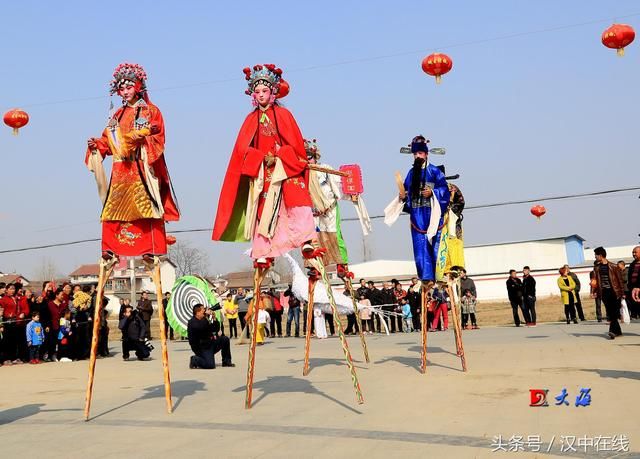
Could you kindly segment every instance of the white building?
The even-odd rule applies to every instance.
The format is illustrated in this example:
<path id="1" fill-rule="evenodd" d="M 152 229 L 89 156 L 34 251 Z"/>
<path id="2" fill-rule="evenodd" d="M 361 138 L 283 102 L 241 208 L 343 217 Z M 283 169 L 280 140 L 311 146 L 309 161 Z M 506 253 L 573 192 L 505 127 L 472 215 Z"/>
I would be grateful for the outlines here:
<path id="1" fill-rule="evenodd" d="M 119 298 L 130 298 L 132 290 L 131 273 L 129 260 L 122 260 L 114 269 L 112 276 L 105 284 L 105 296 L 110 299 L 107 309 L 112 312 L 119 312 Z M 157 309 L 156 294 L 156 289 L 152 279 L 139 258 L 134 260 L 134 271 L 135 279 L 134 294 L 137 301 L 143 291 L 149 292 L 149 297 Z M 69 275 L 72 284 L 97 284 L 99 273 L 99 265 L 95 264 L 82 265 Z M 160 267 L 162 288 L 164 292 L 171 291 L 176 279 L 176 266 L 167 258 L 162 258 Z"/>
<path id="2" fill-rule="evenodd" d="M 476 282 L 479 300 L 507 300 L 506 281 L 510 269 L 515 269 L 521 274 L 523 266 L 529 266 L 536 280 L 538 297 L 560 294 L 557 284 L 558 269 L 565 264 L 570 265 L 581 281 L 583 295 L 589 295 L 589 273 L 593 267 L 593 251 L 583 247 L 584 239 L 577 234 L 567 236 L 538 240 L 508 242 L 489 245 L 482 245 L 466 247 L 464 252 L 466 273 Z M 368 262 L 350 265 L 350 269 L 354 272 L 356 282 L 361 278 L 377 281 L 389 280 L 395 278 L 405 284 L 416 275 L 414 260 L 377 260 Z M 608 258 L 614 262 L 621 259 L 630 262 L 633 245 L 607 248 Z"/>

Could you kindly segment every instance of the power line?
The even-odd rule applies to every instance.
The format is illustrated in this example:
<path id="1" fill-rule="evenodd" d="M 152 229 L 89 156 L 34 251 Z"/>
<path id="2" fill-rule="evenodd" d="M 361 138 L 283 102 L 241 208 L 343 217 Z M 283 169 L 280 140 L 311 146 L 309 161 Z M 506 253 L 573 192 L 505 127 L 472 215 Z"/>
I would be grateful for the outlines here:
<path id="1" fill-rule="evenodd" d="M 350 59 L 336 62 L 289 69 L 287 73 L 303 72 L 375 61 L 389 59 L 422 53 L 426 53 L 489 43 L 560 31 L 592 25 L 609 21 L 615 21 L 640 16 L 639 12 L 619 16 L 596 19 L 587 21 L 507 34 L 463 42 L 447 44 L 426 49 L 420 49 L 366 57 Z M 229 78 L 187 83 L 167 87 L 151 88 L 148 90 L 153 93 L 203 86 L 207 86 L 243 80 L 242 76 Z M 105 99 L 110 96 L 95 96 L 79 98 L 19 105 L 23 108 L 28 108 Z"/>
<path id="2" fill-rule="evenodd" d="M 466 206 L 464 210 L 491 208 L 539 202 L 551 201 L 607 195 L 631 191 L 636 191 L 640 190 L 640 186 L 623 188 L 584 193 L 554 196 L 532 199 L 508 201 L 470 206 Z M 82 244 L 92 242 L 99 242 L 101 238 L 93 238 L 36 246 L 26 247 L 15 249 L 0 250 L 0 254 L 14 253 L 21 252 Z M 179 234 L 205 232 L 211 232 L 213 228 L 197 228 L 193 229 L 189 229 L 169 231 L 168 234 Z M 358 218 L 344 218 L 342 222 L 358 221 Z M 369 217 L 373 220 L 384 218 L 384 215 L 377 215 Z"/>

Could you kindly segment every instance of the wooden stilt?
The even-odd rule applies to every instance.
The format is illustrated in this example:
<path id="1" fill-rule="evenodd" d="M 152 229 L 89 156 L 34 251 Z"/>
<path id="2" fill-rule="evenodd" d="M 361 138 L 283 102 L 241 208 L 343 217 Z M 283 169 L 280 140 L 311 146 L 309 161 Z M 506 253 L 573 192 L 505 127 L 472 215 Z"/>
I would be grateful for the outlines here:
<path id="1" fill-rule="evenodd" d="M 427 344 L 428 322 L 427 318 L 428 300 L 428 295 L 433 283 L 432 281 L 422 281 L 421 302 L 421 312 L 420 310 L 421 318 L 421 351 L 420 370 L 422 374 L 426 373 L 427 359 Z"/>
<path id="2" fill-rule="evenodd" d="M 460 312 L 460 308 L 458 307 L 460 300 L 458 293 L 458 281 L 449 276 L 447 287 L 448 294 L 451 302 L 452 319 L 454 324 L 454 330 L 457 353 L 460 357 L 463 371 L 467 371 L 466 360 L 463 346 Z"/>
<path id="3" fill-rule="evenodd" d="M 305 344 L 303 376 L 307 376 L 310 370 L 309 365 L 310 352 L 312 323 L 313 319 L 313 315 L 314 293 L 318 278 L 318 272 L 314 269 L 309 273 L 308 286 L 308 298 L 306 322 Z"/>
<path id="4" fill-rule="evenodd" d="M 99 330 L 101 319 L 101 313 L 103 305 L 104 288 L 105 284 L 109 278 L 117 261 L 117 258 L 113 258 L 107 261 L 101 258 L 99 265 L 99 275 L 94 312 L 93 325 L 93 332 L 91 346 L 88 378 L 84 413 L 85 421 L 89 420 L 93 388 L 99 336 Z"/>
<path id="5" fill-rule="evenodd" d="M 358 310 L 358 303 L 355 297 L 355 294 L 352 283 L 350 278 L 345 276 L 343 280 L 346 289 L 350 295 L 353 305 L 357 323 L 359 330 L 359 334 L 365 360 L 368 364 L 370 361 L 367 345 L 363 330 L 362 323 Z"/>
<path id="6" fill-rule="evenodd" d="M 269 267 L 256 266 L 254 274 L 254 297 L 253 301 L 249 306 L 246 323 L 248 328 L 250 323 L 251 341 L 249 350 L 246 385 L 245 409 L 250 409 L 252 402 L 252 396 L 255 362 L 256 345 L 258 322 L 258 314 L 261 302 L 260 291 L 261 285 Z"/>
<path id="7" fill-rule="evenodd" d="M 161 347 L 164 382 L 167 413 L 172 413 L 172 400 L 171 391 L 170 368 L 168 355 L 167 336 L 167 332 L 165 328 L 165 313 L 162 302 L 163 294 L 161 281 L 160 262 L 159 257 L 155 256 L 153 260 L 153 264 L 144 263 L 150 272 L 156 289 L 156 295 L 157 299 L 160 325 L 160 331 Z"/>
<path id="8" fill-rule="evenodd" d="M 326 289 L 328 298 L 332 309 L 333 315 L 334 325 L 337 330 L 341 344 L 347 363 L 358 402 L 360 404 L 364 403 L 364 399 L 362 393 L 347 341 L 339 318 L 336 304 L 332 289 L 321 259 L 319 258 L 314 258 L 309 260 L 313 267 L 317 269 L 320 274 Z"/>

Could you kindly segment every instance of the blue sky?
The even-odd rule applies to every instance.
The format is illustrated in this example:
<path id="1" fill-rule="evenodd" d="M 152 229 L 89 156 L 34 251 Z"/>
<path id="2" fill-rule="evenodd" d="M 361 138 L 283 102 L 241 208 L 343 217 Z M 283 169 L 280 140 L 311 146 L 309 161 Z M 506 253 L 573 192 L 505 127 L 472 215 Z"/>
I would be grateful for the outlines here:
<path id="1" fill-rule="evenodd" d="M 239 125 L 250 108 L 241 68 L 261 62 L 272 62 L 282 67 L 293 91 L 284 101 L 298 121 L 305 136 L 318 138 L 324 160 L 333 165 L 360 163 L 365 177 L 365 200 L 371 214 L 379 214 L 396 192 L 393 171 L 408 169 L 410 160 L 397 150 L 419 132 L 432 139 L 432 146 L 445 146 L 449 154 L 433 161 L 446 163 L 448 173 L 461 173 L 460 185 L 469 205 L 639 185 L 638 117 L 639 43 L 632 43 L 623 59 L 600 44 L 600 33 L 617 18 L 638 28 L 640 21 L 640 5 L 633 1 L 537 1 L 526 1 L 266 2 L 144 1 L 126 4 L 83 2 L 14 2 L 3 6 L 4 58 L 0 73 L 0 108 L 25 107 L 32 122 L 15 138 L 8 128 L 0 130 L 3 207 L 0 211 L 0 250 L 99 236 L 99 204 L 93 178 L 82 163 L 87 137 L 99 135 L 105 124 L 109 104 L 108 85 L 113 68 L 122 61 L 138 62 L 146 68 L 151 99 L 162 109 L 167 127 L 167 160 L 183 213 L 183 220 L 168 229 L 212 227 L 220 186 Z M 529 205 L 468 211 L 464 222 L 468 245 L 578 233 L 587 239 L 588 246 L 637 243 L 640 224 L 637 192 L 619 196 L 545 203 L 549 213 L 539 223 L 528 213 Z M 80 264 L 96 262 L 99 244 L 76 246 L 0 256 L 0 270 L 34 275 L 45 258 L 53 260 L 63 274 Z M 390 228 L 378 223 L 368 243 L 373 258 L 411 258 L 406 219 Z M 211 242 L 209 232 L 180 237 L 210 254 L 213 272 L 225 272 L 249 266 L 241 254 L 246 246 Z M 439 86 L 420 70 L 420 59 L 434 50 L 447 52 L 455 66 Z M 362 260 L 362 238 L 357 223 L 344 224 L 353 263 Z M 599 20 L 603 22 L 481 43 L 484 39 Z M 344 214 L 354 215 L 346 202 Z"/>

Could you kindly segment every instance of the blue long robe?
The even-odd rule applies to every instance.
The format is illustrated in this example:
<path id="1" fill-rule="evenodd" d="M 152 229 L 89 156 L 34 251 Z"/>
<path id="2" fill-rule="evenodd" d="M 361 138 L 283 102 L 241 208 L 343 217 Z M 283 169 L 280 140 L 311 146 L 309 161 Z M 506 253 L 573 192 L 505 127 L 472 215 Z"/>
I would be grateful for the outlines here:
<path id="1" fill-rule="evenodd" d="M 418 277 L 425 281 L 434 281 L 437 255 L 441 233 L 440 229 L 430 242 L 426 234 L 429 225 L 431 216 L 431 199 L 412 195 L 413 168 L 406 175 L 404 185 L 407 195 L 403 211 L 410 215 L 412 237 L 414 256 Z M 443 219 L 450 200 L 450 192 L 444 175 L 441 170 L 430 163 L 421 169 L 421 188 L 430 187 L 441 209 L 441 215 L 439 223 L 439 229 L 442 225 Z"/>

